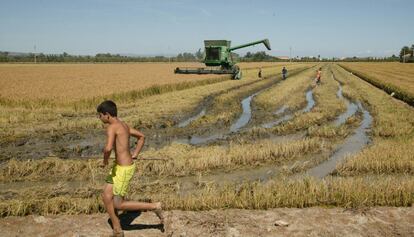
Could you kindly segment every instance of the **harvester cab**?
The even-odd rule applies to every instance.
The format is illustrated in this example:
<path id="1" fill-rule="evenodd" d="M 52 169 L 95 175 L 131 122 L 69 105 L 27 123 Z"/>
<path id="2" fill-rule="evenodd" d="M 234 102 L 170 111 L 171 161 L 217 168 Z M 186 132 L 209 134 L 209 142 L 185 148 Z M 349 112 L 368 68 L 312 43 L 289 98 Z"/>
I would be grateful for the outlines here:
<path id="1" fill-rule="evenodd" d="M 268 50 L 272 50 L 268 39 L 263 40 L 257 41 L 233 47 L 231 47 L 231 41 L 223 40 L 204 40 L 205 47 L 205 51 L 204 64 L 208 67 L 204 68 L 176 68 L 174 72 L 181 74 L 231 74 L 233 79 L 242 79 L 242 72 L 240 68 L 236 65 L 232 58 L 231 52 L 238 49 L 251 46 L 258 44 L 263 43 Z"/>

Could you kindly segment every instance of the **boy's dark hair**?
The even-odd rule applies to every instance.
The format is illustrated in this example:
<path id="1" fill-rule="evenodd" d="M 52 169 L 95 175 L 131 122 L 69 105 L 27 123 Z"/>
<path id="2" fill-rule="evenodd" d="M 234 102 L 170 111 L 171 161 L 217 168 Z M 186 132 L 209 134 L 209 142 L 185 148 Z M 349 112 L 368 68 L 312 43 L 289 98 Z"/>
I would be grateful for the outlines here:
<path id="1" fill-rule="evenodd" d="M 97 107 L 97 112 L 100 113 L 104 114 L 107 113 L 111 115 L 113 117 L 117 117 L 117 109 L 116 105 L 113 101 L 109 100 L 107 100 L 103 102 Z"/>

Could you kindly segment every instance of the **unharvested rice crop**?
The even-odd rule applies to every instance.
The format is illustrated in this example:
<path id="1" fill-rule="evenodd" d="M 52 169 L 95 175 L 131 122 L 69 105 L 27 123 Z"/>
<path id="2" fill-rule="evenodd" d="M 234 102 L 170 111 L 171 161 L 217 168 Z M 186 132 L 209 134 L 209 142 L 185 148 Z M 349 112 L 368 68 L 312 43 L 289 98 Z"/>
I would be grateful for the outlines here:
<path id="1" fill-rule="evenodd" d="M 174 74 L 173 72 L 176 67 L 205 67 L 200 63 L 127 63 L 125 64 L 41 64 L 37 65 L 31 64 L 6 64 L 0 65 L 0 92 L 1 98 L 17 100 L 33 100 L 40 99 L 66 101 L 74 101 L 76 100 L 147 88 L 151 86 L 177 83 L 187 81 L 202 80 L 208 78 L 212 78 L 223 77 L 219 75 L 201 75 L 197 76 L 182 74 Z M 281 65 L 281 63 L 243 63 L 239 65 L 242 69 Z"/>
<path id="2" fill-rule="evenodd" d="M 414 64 L 390 63 L 341 63 L 340 65 L 351 72 L 355 74 L 361 78 L 382 89 L 398 98 L 403 100 L 412 105 L 414 105 Z"/>

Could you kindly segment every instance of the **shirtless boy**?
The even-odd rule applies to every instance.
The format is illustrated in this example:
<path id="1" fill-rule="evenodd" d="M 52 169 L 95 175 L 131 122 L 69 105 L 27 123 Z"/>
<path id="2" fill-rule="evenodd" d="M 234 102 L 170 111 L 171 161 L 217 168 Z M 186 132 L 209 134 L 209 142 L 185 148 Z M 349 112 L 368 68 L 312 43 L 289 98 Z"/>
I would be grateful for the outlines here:
<path id="1" fill-rule="evenodd" d="M 321 82 L 321 76 L 322 68 L 320 68 L 315 72 L 317 72 L 316 79 L 316 83 L 318 86 Z"/>
<path id="2" fill-rule="evenodd" d="M 126 194 L 128 189 L 129 183 L 135 172 L 135 165 L 132 159 L 137 158 L 144 144 L 145 135 L 133 128 L 131 128 L 117 117 L 117 109 L 116 104 L 112 101 L 108 100 L 101 103 L 97 108 L 98 117 L 104 124 L 108 124 L 106 129 L 107 139 L 104 151 L 103 165 L 107 167 L 112 148 L 115 151 L 116 159 L 112 168 L 106 179 L 106 184 L 104 187 L 102 196 L 105 207 L 109 215 L 113 225 L 113 236 L 123 236 L 123 232 L 121 226 L 116 210 L 137 211 L 142 211 L 147 210 L 154 211 L 163 223 L 162 209 L 160 202 L 154 203 L 147 203 L 132 201 L 127 201 L 123 199 Z M 137 138 L 136 147 L 131 155 L 129 147 L 130 136 Z"/>

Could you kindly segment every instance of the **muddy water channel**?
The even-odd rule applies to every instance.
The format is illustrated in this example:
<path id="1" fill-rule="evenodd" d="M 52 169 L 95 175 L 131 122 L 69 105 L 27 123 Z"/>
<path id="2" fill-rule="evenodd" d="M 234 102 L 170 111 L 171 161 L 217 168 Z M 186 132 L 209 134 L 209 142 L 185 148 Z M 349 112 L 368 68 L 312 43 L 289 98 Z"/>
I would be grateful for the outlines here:
<path id="1" fill-rule="evenodd" d="M 322 178 L 332 173 L 337 165 L 347 157 L 360 152 L 370 141 L 369 134 L 369 129 L 372 123 L 372 117 L 369 112 L 360 102 L 354 103 L 342 95 L 342 87 L 340 84 L 336 95 L 344 101 L 347 107 L 346 111 L 338 116 L 332 123 L 335 126 L 340 126 L 344 124 L 348 118 L 356 114 L 359 109 L 363 115 L 362 121 L 351 136 L 347 137 L 343 143 L 337 146 L 336 150 L 331 155 L 325 154 L 320 154 L 316 156 L 321 156 L 325 155 L 330 158 L 302 174 L 299 176 L 308 175 L 319 178 Z M 167 181 L 179 184 L 178 192 L 184 195 L 189 193 L 204 185 L 213 184 L 223 185 L 228 183 L 239 184 L 256 181 L 261 182 L 266 182 L 278 176 L 282 171 L 283 167 L 279 164 L 272 165 L 242 169 L 229 172 L 224 172 L 216 171 L 210 174 L 203 176 L 190 176 L 178 178 L 172 178 Z M 304 133 L 300 133 L 281 136 L 277 136 L 276 142 L 286 142 L 304 138 Z M 311 90 L 306 93 L 308 105 L 300 111 L 304 113 L 308 112 L 316 105 Z M 299 162 L 307 162 L 307 159 L 312 159 L 312 155 L 299 160 L 283 165 L 286 167 L 292 166 Z M 282 113 L 287 109 L 284 106 L 274 113 L 278 114 Z M 246 98 L 246 103 L 250 103 L 251 99 Z M 244 125 L 248 123 L 243 122 Z"/>
<path id="2" fill-rule="evenodd" d="M 181 139 L 177 140 L 178 142 L 185 143 L 193 145 L 196 145 L 210 142 L 216 140 L 225 138 L 227 134 L 233 133 L 237 133 L 237 132 L 248 124 L 252 116 L 251 102 L 253 98 L 257 95 L 261 93 L 267 89 L 263 89 L 250 95 L 245 98 L 241 101 L 242 111 L 242 113 L 236 121 L 231 125 L 229 130 L 225 130 L 208 136 L 192 136 L 188 139 Z"/>
<path id="3" fill-rule="evenodd" d="M 337 94 L 338 98 L 344 100 L 347 108 L 346 112 L 345 112 L 339 116 L 337 118 L 333 123 L 334 126 L 339 126 L 345 123 L 347 119 L 354 115 L 358 110 L 358 105 L 344 97 L 342 93 L 342 87 L 340 84 L 339 87 Z"/>
<path id="4" fill-rule="evenodd" d="M 346 139 L 336 150 L 330 157 L 329 159 L 313 168 L 308 171 L 307 174 L 314 177 L 322 178 L 328 175 L 334 171 L 337 165 L 346 159 L 346 157 L 356 154 L 366 147 L 370 142 L 369 133 L 373 118 L 372 117 L 368 110 L 365 109 L 363 105 L 359 102 L 354 103 L 342 95 L 342 87 L 339 83 L 339 88 L 337 94 L 338 98 L 343 99 L 347 106 L 347 110 L 336 119 L 333 123 L 335 126 L 339 126 L 345 123 L 347 119 L 355 114 L 358 110 L 362 111 L 363 117 L 361 124 L 357 128 L 352 135 L 346 138 Z M 337 80 L 336 79 L 332 73 L 333 79 Z"/>
<path id="5" fill-rule="evenodd" d="M 291 120 L 294 116 L 293 112 L 288 114 L 286 114 L 274 121 L 266 123 L 261 126 L 264 128 L 271 128 L 289 120 Z M 315 101 L 313 97 L 313 93 L 312 90 L 308 90 L 306 93 L 306 98 L 307 104 L 305 108 L 301 110 L 302 113 L 306 113 L 310 111 L 315 105 Z M 282 106 L 282 107 L 277 110 L 274 114 L 277 115 L 282 114 L 289 108 L 285 105 Z"/>

